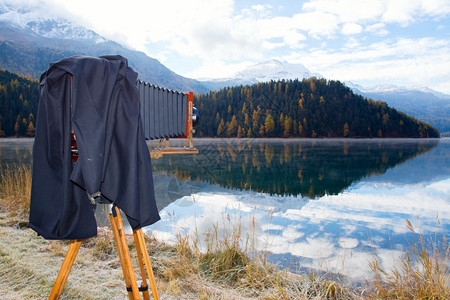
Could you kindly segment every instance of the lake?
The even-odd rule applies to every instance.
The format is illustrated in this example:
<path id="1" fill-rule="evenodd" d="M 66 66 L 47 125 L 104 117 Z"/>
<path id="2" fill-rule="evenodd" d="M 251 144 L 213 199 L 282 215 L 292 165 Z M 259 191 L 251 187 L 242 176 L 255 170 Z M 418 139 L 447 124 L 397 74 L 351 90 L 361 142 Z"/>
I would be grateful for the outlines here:
<path id="1" fill-rule="evenodd" d="M 262 140 L 240 139 L 197 139 L 193 142 L 200 152 L 195 155 L 174 155 L 152 160 L 156 195 L 162 220 L 145 229 L 147 233 L 170 243 L 175 242 L 177 233 L 199 237 L 201 247 L 207 247 L 202 241 L 208 232 L 215 232 L 219 235 L 228 235 L 238 228 L 242 233 L 242 246 L 249 240 L 258 251 L 267 252 L 269 261 L 295 272 L 310 270 L 338 273 L 353 281 L 372 278 L 369 264 L 376 256 L 382 268 L 389 269 L 397 258 L 403 256 L 417 236 L 408 229 L 406 219 L 411 222 L 417 233 L 442 236 L 450 234 L 450 139 L 272 139 Z M 29 164 L 32 159 L 32 139 L 0 139 L 0 164 L 22 163 Z M 99 218 L 100 225 L 107 225 Z"/>

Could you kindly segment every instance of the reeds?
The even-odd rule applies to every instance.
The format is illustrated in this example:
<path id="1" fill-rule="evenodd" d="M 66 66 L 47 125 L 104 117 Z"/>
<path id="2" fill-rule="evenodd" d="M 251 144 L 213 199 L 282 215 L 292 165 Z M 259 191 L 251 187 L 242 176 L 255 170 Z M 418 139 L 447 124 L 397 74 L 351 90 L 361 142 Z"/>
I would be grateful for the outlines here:
<path id="1" fill-rule="evenodd" d="M 419 233 L 418 240 L 415 239 L 400 262 L 397 262 L 391 271 L 383 270 L 376 258 L 369 264 L 376 278 L 369 283 L 369 288 L 374 296 L 378 298 L 388 299 L 450 299 L 450 281 L 449 266 L 450 250 L 448 242 L 445 235 L 441 235 L 437 233 L 429 237 Z M 406 218 L 406 226 L 413 234 L 417 234 L 411 222 Z"/>
<path id="2" fill-rule="evenodd" d="M 210 231 L 191 235 L 178 234 L 175 246 L 167 245 L 153 238 L 146 238 L 147 245 L 157 281 L 158 289 L 169 298 L 173 297 L 185 299 L 363 299 L 450 299 L 449 282 L 450 249 L 445 236 L 436 232 L 431 238 L 417 233 L 410 221 L 406 219 L 406 226 L 417 237 L 410 246 L 403 259 L 390 270 L 383 270 L 376 258 L 370 265 L 375 277 L 368 285 L 363 295 L 358 295 L 356 291 L 327 275 L 321 276 L 313 273 L 297 275 L 278 268 L 267 261 L 266 252 L 258 250 L 256 234 L 254 230 L 244 237 L 241 228 L 241 219 L 226 216 L 224 224 L 215 224 Z M 123 295 L 123 281 L 120 277 L 120 267 L 111 233 L 106 229 L 100 229 L 98 237 L 85 241 L 78 259 L 80 275 L 74 267 L 72 278 L 81 278 L 74 287 L 68 284 L 68 293 L 75 297 L 86 297 L 98 283 L 95 274 L 101 271 L 110 274 L 115 274 L 96 295 Z M 4 265 L 3 271 L 13 274 L 23 273 L 23 281 L 33 281 L 33 286 L 26 290 L 28 294 L 39 289 L 39 295 L 46 295 L 54 279 L 49 279 L 47 269 L 43 268 L 41 255 L 50 251 L 54 255 L 47 260 L 65 256 L 65 243 L 44 241 L 24 230 L 16 230 L 14 239 L 17 243 L 16 247 L 47 249 L 44 253 L 38 251 L 35 262 L 27 251 L 27 267 L 22 267 L 23 257 L 14 257 L 19 252 L 4 246 L 0 248 L 0 265 Z M 31 186 L 31 168 L 20 164 L 0 169 L 0 211 L 7 212 L 8 218 L 4 212 L 0 226 L 25 227 L 17 225 L 18 221 L 26 219 L 29 209 L 29 201 Z M 19 279 L 11 277 L 11 281 L 4 277 L 0 282 L 0 290 L 5 291 Z M 33 274 L 24 273 L 19 270 L 33 270 Z M 255 220 L 250 220 L 250 227 L 255 228 Z M 23 241 L 35 244 L 26 247 Z M 0 231 L 10 232 L 11 229 Z M 11 232 L 7 237 L 14 236 Z"/>
<path id="3" fill-rule="evenodd" d="M 213 225 L 211 231 L 200 234 L 196 232 L 192 236 L 177 234 L 176 251 L 171 253 L 169 261 L 158 266 L 156 274 L 161 275 L 168 282 L 167 286 L 172 288 L 172 292 L 181 293 L 186 291 L 200 295 L 205 299 L 327 299 L 357 299 L 356 294 L 350 289 L 336 281 L 326 280 L 318 275 L 311 274 L 305 275 L 297 275 L 281 269 L 268 262 L 266 252 L 257 250 L 256 243 L 256 237 L 252 234 L 242 237 L 241 223 L 226 215 L 227 224 Z M 254 225 L 254 219 L 249 222 Z"/>
<path id="4" fill-rule="evenodd" d="M 30 202 L 31 184 L 32 180 L 31 167 L 24 165 L 8 165 L 0 170 L 0 209 L 6 210 L 12 218 L 23 221 L 28 218 Z"/>

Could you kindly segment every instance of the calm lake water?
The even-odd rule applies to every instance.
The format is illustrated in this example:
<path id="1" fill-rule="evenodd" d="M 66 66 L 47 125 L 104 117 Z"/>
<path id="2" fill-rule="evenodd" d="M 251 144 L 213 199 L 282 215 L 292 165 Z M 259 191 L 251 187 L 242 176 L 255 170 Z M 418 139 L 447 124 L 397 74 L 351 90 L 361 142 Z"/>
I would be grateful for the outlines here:
<path id="1" fill-rule="evenodd" d="M 331 139 L 284 140 L 196 139 L 195 144 L 199 151 L 197 155 L 171 155 L 153 161 L 155 191 L 162 220 L 146 229 L 147 233 L 167 242 L 174 242 L 178 233 L 200 237 L 200 246 L 207 247 L 203 241 L 208 232 L 216 232 L 220 235 L 228 235 L 239 227 L 242 232 L 242 245 L 248 240 L 259 250 L 268 252 L 269 261 L 295 271 L 309 269 L 339 273 L 352 280 L 371 279 L 369 263 L 376 256 L 382 268 L 388 269 L 398 257 L 402 256 L 417 236 L 406 227 L 407 218 L 417 231 L 428 236 L 450 234 L 450 139 L 381 139 L 341 140 Z M 0 164 L 22 163 L 30 164 L 32 160 L 32 139 L 0 139 Z"/>

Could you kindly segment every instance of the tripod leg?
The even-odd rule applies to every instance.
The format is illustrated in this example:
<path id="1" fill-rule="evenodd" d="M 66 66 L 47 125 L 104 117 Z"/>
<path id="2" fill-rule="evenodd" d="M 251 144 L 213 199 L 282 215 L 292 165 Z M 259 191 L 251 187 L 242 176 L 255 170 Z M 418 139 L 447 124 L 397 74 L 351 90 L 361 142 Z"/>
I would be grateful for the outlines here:
<path id="1" fill-rule="evenodd" d="M 152 269 L 152 268 L 145 241 L 142 230 L 141 228 L 138 229 L 133 231 L 136 243 L 136 248 L 140 250 L 138 250 L 138 255 L 140 262 L 140 266 L 142 263 L 142 258 L 143 258 L 147 272 L 154 300 L 160 300 L 159 295 L 156 287 L 156 283 Z"/>
<path id="2" fill-rule="evenodd" d="M 61 295 L 63 289 L 66 282 L 72 266 L 74 262 L 82 242 L 82 240 L 72 240 L 70 244 L 69 248 L 62 265 L 55 282 L 48 300 L 54 300 L 58 299 Z"/>
<path id="3" fill-rule="evenodd" d="M 133 269 L 130 255 L 127 243 L 126 241 L 125 232 L 122 219 L 120 214 L 120 210 L 115 206 L 111 209 L 113 210 L 112 215 L 110 215 L 111 222 L 118 251 L 120 259 L 128 293 L 130 299 L 140 299 L 139 290 L 137 284 L 135 275 Z"/>
<path id="4" fill-rule="evenodd" d="M 146 276 L 147 277 L 142 256 L 141 248 L 137 235 L 136 230 L 133 230 L 133 234 L 135 242 L 138 259 L 141 274 L 142 282 L 140 289 L 141 290 L 143 294 L 144 300 L 150 300 L 149 296 L 148 287 Z"/>
<path id="5" fill-rule="evenodd" d="M 116 223 L 112 214 L 110 214 L 110 219 L 111 223 L 117 250 L 119 257 L 127 289 L 129 298 L 133 300 L 133 295 L 129 288 L 131 288 L 131 283 L 128 270 L 123 252 L 123 247 L 119 235 Z"/>

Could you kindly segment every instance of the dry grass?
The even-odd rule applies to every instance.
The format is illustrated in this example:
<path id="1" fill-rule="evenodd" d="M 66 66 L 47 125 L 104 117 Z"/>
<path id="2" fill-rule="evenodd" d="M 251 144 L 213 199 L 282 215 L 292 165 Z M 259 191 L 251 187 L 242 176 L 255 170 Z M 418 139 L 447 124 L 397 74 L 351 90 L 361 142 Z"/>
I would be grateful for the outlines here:
<path id="1" fill-rule="evenodd" d="M 329 298 L 350 299 L 354 298 L 353 293 L 335 282 L 323 280 L 315 276 L 298 276 L 278 269 L 267 262 L 263 253 L 256 253 L 253 241 L 255 237 L 247 237 L 245 244 L 242 248 L 240 226 L 234 227 L 228 235 L 219 236 L 217 226 L 213 232 L 204 234 L 207 251 L 201 251 L 199 235 L 194 239 L 179 235 L 175 246 L 169 246 L 154 239 L 146 238 L 158 286 L 165 299 L 318 299 Z M 0 250 L 0 293 L 8 299 L 44 298 L 49 294 L 68 247 L 68 241 L 48 241 L 36 236 L 34 232 L 26 228 L 29 210 L 29 198 L 31 187 L 31 169 L 24 166 L 12 166 L 1 170 L 0 199 L 0 234 L 3 238 Z M 108 228 L 101 228 L 97 237 L 88 240 L 83 243 L 71 272 L 62 298 L 73 299 L 121 299 L 126 295 L 120 266 L 112 234 Z M 129 243 L 130 250 L 134 250 L 134 242 L 130 238 Z M 137 251 L 130 251 L 134 256 Z M 136 256 L 133 261 L 137 263 Z"/>
<path id="2" fill-rule="evenodd" d="M 418 243 L 414 243 L 403 261 L 391 271 L 382 270 L 375 259 L 371 266 L 377 279 L 369 283 L 363 296 L 341 283 L 313 274 L 296 275 L 284 270 L 280 270 L 268 262 L 264 252 L 256 251 L 255 236 L 242 236 L 240 225 L 230 220 L 230 231 L 224 235 L 217 226 L 210 232 L 198 234 L 193 237 L 178 235 L 176 245 L 170 246 L 154 239 L 145 237 L 160 294 L 162 299 L 367 299 L 449 299 L 449 247 L 446 239 L 436 237 L 431 242 L 420 235 Z M 14 166 L 1 170 L 0 197 L 0 293 L 2 299 L 44 299 L 48 296 L 68 248 L 68 241 L 49 241 L 37 236 L 32 230 L 26 228 L 29 209 L 29 197 L 31 186 L 31 170 L 23 166 Z M 112 234 L 108 228 L 100 228 L 98 236 L 83 242 L 63 293 L 63 299 L 126 299 L 126 293 L 121 269 Z M 133 239 L 129 237 L 129 245 L 132 255 L 136 255 Z M 414 232 L 412 225 L 408 221 L 408 227 Z M 133 260 L 137 265 L 137 259 L 133 256 Z"/>
<path id="3" fill-rule="evenodd" d="M 227 233 L 220 232 L 217 226 L 213 226 L 213 230 L 193 237 L 178 235 L 175 248 L 171 248 L 170 254 L 158 256 L 164 258 L 163 264 L 156 271 L 172 289 L 172 293 L 180 295 L 193 294 L 192 299 L 357 299 L 358 297 L 355 292 L 339 283 L 311 274 L 300 276 L 279 269 L 275 266 L 267 262 L 265 252 L 258 252 L 252 236 L 241 237 L 241 225 L 232 225 L 230 220 L 230 229 Z"/>
<path id="4" fill-rule="evenodd" d="M 31 183 L 32 179 L 31 172 L 31 167 L 23 165 L 14 165 L 10 166 L 7 166 L 0 170 L 0 209 L 7 209 L 11 219 L 17 222 L 22 222 L 28 219 L 28 216 L 30 204 Z"/>
<path id="5" fill-rule="evenodd" d="M 70 244 L 66 241 L 51 241 L 38 237 L 31 229 L 19 229 L 5 225 L 8 218 L 6 213 L 0 213 L 0 234 L 2 242 L 0 246 L 0 291 L 1 299 L 46 299 L 49 295 L 66 253 Z M 99 236 L 83 243 L 75 261 L 64 289 L 62 299 L 123 299 L 127 297 L 119 261 L 116 254 L 104 255 L 101 260 L 96 255 L 99 245 L 104 245 L 103 240 L 113 240 L 109 233 L 100 231 Z"/>
<path id="6" fill-rule="evenodd" d="M 416 240 L 411 244 L 404 258 L 394 266 L 392 270 L 383 270 L 375 258 L 370 265 L 376 279 L 370 282 L 369 288 L 372 290 L 372 294 L 378 298 L 389 299 L 450 299 L 450 276 L 449 272 L 450 254 L 450 248 L 445 235 L 440 236 L 436 232 L 434 236 L 428 237 L 419 233 L 418 241 Z M 406 220 L 407 227 L 412 233 L 416 233 L 411 222 Z"/>

